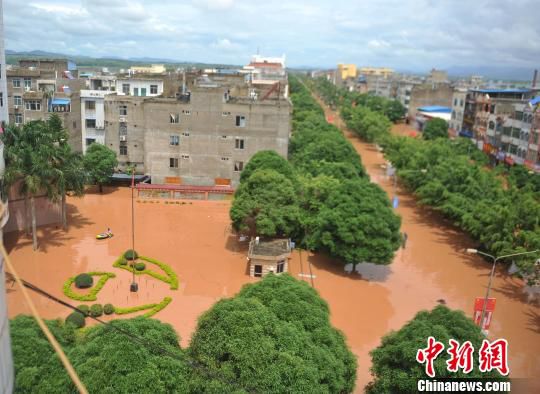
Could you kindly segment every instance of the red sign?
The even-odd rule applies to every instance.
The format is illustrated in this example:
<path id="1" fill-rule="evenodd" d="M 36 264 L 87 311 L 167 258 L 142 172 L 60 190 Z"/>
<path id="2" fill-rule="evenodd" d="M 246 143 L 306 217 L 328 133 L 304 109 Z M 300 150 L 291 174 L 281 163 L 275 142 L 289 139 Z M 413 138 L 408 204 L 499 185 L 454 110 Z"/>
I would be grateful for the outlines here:
<path id="1" fill-rule="evenodd" d="M 493 313 L 495 308 L 496 300 L 495 298 L 488 298 L 485 312 L 484 319 L 481 329 L 486 331 L 489 330 L 490 325 Z M 482 311 L 484 307 L 484 298 L 477 297 L 475 301 L 474 308 L 474 316 L 473 321 L 474 319 L 475 324 L 480 325 L 480 320 L 482 315 Z"/>

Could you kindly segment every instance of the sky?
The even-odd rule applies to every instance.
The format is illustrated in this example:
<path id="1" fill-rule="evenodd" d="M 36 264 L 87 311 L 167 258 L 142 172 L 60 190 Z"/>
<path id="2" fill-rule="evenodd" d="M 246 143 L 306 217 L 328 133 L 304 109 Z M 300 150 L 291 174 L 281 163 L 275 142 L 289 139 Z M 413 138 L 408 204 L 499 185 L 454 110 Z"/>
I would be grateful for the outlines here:
<path id="1" fill-rule="evenodd" d="M 73 55 L 85 55 L 97 57 L 148 57 L 211 63 L 246 64 L 254 53 L 269 56 L 286 56 L 288 66 L 334 67 L 338 63 L 352 63 L 363 66 L 386 66 L 404 70 L 425 70 L 455 66 L 486 66 L 534 68 L 540 66 L 540 29 L 538 0 L 313 0 L 309 1 L 285 0 L 69 0 L 3 0 L 6 48 L 17 51 L 42 50 Z"/>

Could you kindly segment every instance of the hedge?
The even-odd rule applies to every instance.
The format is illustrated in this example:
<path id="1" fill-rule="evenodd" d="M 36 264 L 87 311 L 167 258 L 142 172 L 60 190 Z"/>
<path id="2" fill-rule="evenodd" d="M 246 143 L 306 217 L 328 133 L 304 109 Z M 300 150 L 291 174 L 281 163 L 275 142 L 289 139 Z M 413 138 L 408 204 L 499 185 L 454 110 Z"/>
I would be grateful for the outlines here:
<path id="1" fill-rule="evenodd" d="M 75 278 L 75 286 L 80 289 L 88 288 L 92 287 L 93 283 L 93 277 L 85 273 L 83 273 L 78 275 Z"/>
<path id="2" fill-rule="evenodd" d="M 136 269 L 135 270 L 129 265 L 122 265 L 121 262 L 124 257 L 125 256 L 121 256 L 113 263 L 113 267 L 119 268 L 127 270 L 131 272 L 135 271 L 135 274 L 139 275 L 143 274 L 147 274 L 153 277 L 166 283 L 170 284 L 170 289 L 177 290 L 179 285 L 178 278 L 176 274 L 170 266 L 164 263 L 154 259 L 147 257 L 139 256 L 139 260 L 143 260 L 149 263 L 156 265 L 164 271 L 167 275 L 167 277 L 155 271 L 146 268 L 140 271 Z"/>
<path id="3" fill-rule="evenodd" d="M 169 297 L 165 297 L 160 303 L 148 304 L 131 307 L 123 308 L 115 307 L 114 310 L 115 313 L 120 315 L 133 313 L 144 310 L 149 309 L 151 310 L 141 316 L 150 317 L 157 313 L 166 307 L 173 299 Z"/>
<path id="4" fill-rule="evenodd" d="M 81 328 L 85 326 L 85 316 L 79 312 L 74 311 L 76 312 L 74 312 L 67 316 L 66 321 L 65 319 L 66 324 L 71 324 L 73 325 L 77 328 Z"/>
<path id="5" fill-rule="evenodd" d="M 75 277 L 71 277 L 64 283 L 63 290 L 64 294 L 68 297 L 75 300 L 84 301 L 97 301 L 97 295 L 103 287 L 109 278 L 113 278 L 117 276 L 113 273 L 105 272 L 88 272 L 87 274 L 91 276 L 101 276 L 95 286 L 91 288 L 88 294 L 78 294 L 73 291 L 72 285 L 75 281 Z"/>
<path id="6" fill-rule="evenodd" d="M 103 308 L 101 304 L 93 304 L 90 308 L 90 316 L 94 317 L 98 317 L 102 316 L 103 312 Z"/>

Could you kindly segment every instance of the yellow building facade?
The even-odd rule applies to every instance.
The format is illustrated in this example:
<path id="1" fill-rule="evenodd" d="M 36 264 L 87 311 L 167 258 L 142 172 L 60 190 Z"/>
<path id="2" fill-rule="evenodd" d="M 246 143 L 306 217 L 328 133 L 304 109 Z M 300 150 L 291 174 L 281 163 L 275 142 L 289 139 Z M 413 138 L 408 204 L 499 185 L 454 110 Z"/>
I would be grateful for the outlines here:
<path id="1" fill-rule="evenodd" d="M 338 78 L 341 80 L 345 80 L 348 78 L 355 78 L 357 75 L 357 70 L 356 65 L 352 64 L 338 64 L 337 66 Z"/>

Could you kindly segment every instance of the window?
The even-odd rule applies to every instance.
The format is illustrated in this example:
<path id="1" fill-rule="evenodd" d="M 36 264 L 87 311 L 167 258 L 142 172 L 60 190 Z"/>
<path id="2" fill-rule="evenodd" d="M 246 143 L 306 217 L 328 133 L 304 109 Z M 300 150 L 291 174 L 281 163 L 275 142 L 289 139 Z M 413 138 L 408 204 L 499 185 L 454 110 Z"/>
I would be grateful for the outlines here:
<path id="1" fill-rule="evenodd" d="M 277 273 L 281 273 L 284 272 L 285 261 L 283 260 L 282 260 L 278 262 L 277 267 Z"/>
<path id="2" fill-rule="evenodd" d="M 464 105 L 464 101 L 462 98 L 460 101 L 460 106 L 463 106 Z"/>
<path id="3" fill-rule="evenodd" d="M 41 111 L 41 101 L 39 100 L 28 100 L 25 102 L 25 106 L 26 110 L 39 111 Z"/>
<path id="4" fill-rule="evenodd" d="M 86 138 L 86 145 L 87 147 L 94 143 L 95 143 L 96 139 L 94 138 Z"/>
<path id="5" fill-rule="evenodd" d="M 488 127 L 493 130 L 495 127 L 495 123 L 492 121 L 490 121 Z"/>
<path id="6" fill-rule="evenodd" d="M 22 106 L 23 103 L 22 96 L 14 96 L 14 105 L 18 106 Z"/>
<path id="7" fill-rule="evenodd" d="M 245 164 L 241 161 L 235 161 L 234 166 L 234 171 L 237 172 L 241 172 L 243 169 L 243 164 Z"/>
<path id="8" fill-rule="evenodd" d="M 523 112 L 519 111 L 515 111 L 514 119 L 519 120 L 519 121 L 523 120 Z"/>
<path id="9" fill-rule="evenodd" d="M 182 132 L 182 136 L 187 137 L 191 136 L 190 135 L 190 132 Z"/>
<path id="10" fill-rule="evenodd" d="M 15 116 L 15 124 L 22 124 L 23 122 L 23 117 L 21 113 L 16 113 Z"/>
<path id="11" fill-rule="evenodd" d="M 123 122 L 120 122 L 119 125 L 119 136 L 127 136 L 127 123 Z"/>
<path id="12" fill-rule="evenodd" d="M 21 80 L 17 78 L 12 80 L 12 84 L 14 88 L 20 88 L 21 86 Z"/>
<path id="13" fill-rule="evenodd" d="M 232 114 L 229 112 L 224 112 L 226 111 L 222 112 L 222 116 L 225 116 L 223 117 L 228 116 Z"/>
<path id="14" fill-rule="evenodd" d="M 222 135 L 221 138 L 223 139 L 227 139 L 227 136 L 226 135 Z"/>
<path id="15" fill-rule="evenodd" d="M 514 154 L 514 156 L 517 152 L 517 146 L 512 144 L 510 144 L 509 148 L 509 152 L 510 154 Z"/>
<path id="16" fill-rule="evenodd" d="M 172 124 L 176 124 L 180 122 L 180 119 L 179 114 L 172 114 L 171 112 L 170 117 L 170 123 Z"/>
<path id="17" fill-rule="evenodd" d="M 75 130 L 77 126 L 77 122 L 75 121 L 73 121 L 73 127 Z"/>
<path id="18" fill-rule="evenodd" d="M 244 139 L 236 138 L 235 141 L 235 149 L 244 149 Z"/>
<path id="19" fill-rule="evenodd" d="M 158 94 L 158 85 L 150 85 L 150 94 Z"/>
<path id="20" fill-rule="evenodd" d="M 119 150 L 119 154 L 123 156 L 126 156 L 128 151 L 127 143 L 125 142 L 120 142 Z"/>
<path id="21" fill-rule="evenodd" d="M 245 116 L 236 115 L 236 126 L 239 127 L 245 127 L 246 123 L 246 121 Z"/>
<path id="22" fill-rule="evenodd" d="M 86 128 L 95 128 L 96 126 L 96 120 L 94 119 L 85 119 L 85 124 Z"/>
<path id="23" fill-rule="evenodd" d="M 262 265 L 255 265 L 254 268 L 254 276 L 257 277 L 262 277 Z"/>
<path id="24" fill-rule="evenodd" d="M 182 113 L 186 115 L 191 115 L 191 110 L 182 110 Z"/>
<path id="25" fill-rule="evenodd" d="M 454 106 L 457 106 L 458 104 L 458 100 L 456 97 L 454 100 Z"/>
<path id="26" fill-rule="evenodd" d="M 490 114 L 494 114 L 495 112 L 495 106 L 496 105 L 492 104 L 490 106 Z"/>
<path id="27" fill-rule="evenodd" d="M 229 161 L 229 157 L 221 157 L 221 160 L 224 161 Z"/>
<path id="28" fill-rule="evenodd" d="M 32 82 L 31 78 L 25 77 L 24 80 L 24 86 L 25 90 L 30 90 L 32 85 L 32 83 L 30 82 Z"/>
<path id="29" fill-rule="evenodd" d="M 119 115 L 122 116 L 127 116 L 127 105 L 120 105 L 119 108 Z"/>
<path id="30" fill-rule="evenodd" d="M 515 138 L 519 138 L 520 136 L 520 129 L 515 127 L 513 127 L 512 130 L 512 137 Z"/>
<path id="31" fill-rule="evenodd" d="M 170 145 L 176 146 L 180 145 L 179 144 L 180 139 L 178 135 L 171 135 L 170 138 Z"/>
<path id="32" fill-rule="evenodd" d="M 96 102 L 94 101 L 85 101 L 85 109 L 88 110 L 95 110 L 95 106 Z"/>
<path id="33" fill-rule="evenodd" d="M 170 161 L 169 166 L 171 168 L 178 168 L 179 164 L 178 166 L 178 158 L 170 158 L 169 161 Z"/>
<path id="34" fill-rule="evenodd" d="M 122 93 L 126 94 L 124 95 L 129 95 L 130 93 L 130 84 L 122 84 Z"/>
<path id="35" fill-rule="evenodd" d="M 141 88 L 141 96 L 146 96 L 146 93 L 147 89 L 145 88 Z"/>
<path id="36" fill-rule="evenodd" d="M 0 92 L 0 106 L 3 106 L 3 92 Z"/>
<path id="37" fill-rule="evenodd" d="M 183 159 L 188 159 L 191 157 L 187 154 L 182 154 L 181 157 Z"/>

